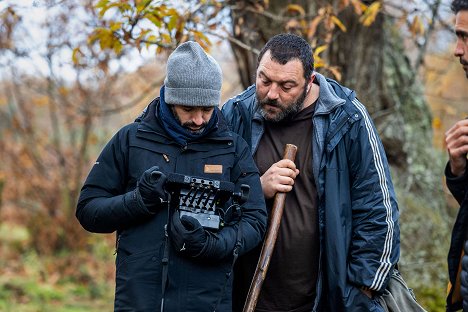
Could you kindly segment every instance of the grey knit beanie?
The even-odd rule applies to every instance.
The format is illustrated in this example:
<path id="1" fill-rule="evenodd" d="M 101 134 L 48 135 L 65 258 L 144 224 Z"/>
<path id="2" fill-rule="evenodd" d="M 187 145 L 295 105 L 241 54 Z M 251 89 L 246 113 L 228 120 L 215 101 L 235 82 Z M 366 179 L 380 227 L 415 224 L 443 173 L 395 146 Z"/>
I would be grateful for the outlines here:
<path id="1" fill-rule="evenodd" d="M 164 82 L 165 86 L 165 90 L 164 94 L 166 103 L 170 104 L 190 106 L 218 106 L 220 102 L 222 79 L 222 72 L 220 67 L 216 61 L 202 49 L 200 45 L 195 42 L 189 41 L 182 44 L 175 49 L 169 57 L 167 63 L 167 75 Z"/>

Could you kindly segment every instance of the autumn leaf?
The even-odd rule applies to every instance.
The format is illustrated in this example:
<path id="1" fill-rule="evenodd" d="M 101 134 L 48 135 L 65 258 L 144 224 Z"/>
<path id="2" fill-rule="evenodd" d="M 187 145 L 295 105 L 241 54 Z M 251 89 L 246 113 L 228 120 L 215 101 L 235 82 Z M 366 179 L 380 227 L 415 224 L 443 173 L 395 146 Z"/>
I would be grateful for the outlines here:
<path id="1" fill-rule="evenodd" d="M 289 4 L 287 7 L 287 11 L 291 13 L 296 12 L 301 16 L 305 16 L 305 11 L 303 7 L 299 5 L 295 4 Z"/>
<path id="2" fill-rule="evenodd" d="M 434 117 L 432 121 L 432 123 L 433 129 L 440 130 L 442 127 L 442 122 L 440 118 L 438 117 Z"/>
<path id="3" fill-rule="evenodd" d="M 115 31 L 113 32 L 120 30 L 122 26 L 122 22 L 110 22 L 110 23 L 109 27 L 111 31 Z"/>
<path id="4" fill-rule="evenodd" d="M 328 45 L 322 45 L 314 49 L 314 57 L 318 57 L 318 55 L 319 55 L 328 48 Z"/>
<path id="5" fill-rule="evenodd" d="M 73 64 L 78 65 L 79 63 L 79 57 L 82 53 L 79 47 L 77 47 L 73 49 L 72 54 L 72 60 Z"/>
<path id="6" fill-rule="evenodd" d="M 339 27 L 342 32 L 346 32 L 347 30 L 343 23 L 334 15 L 332 15 L 331 18 L 332 22 L 337 26 Z"/>
<path id="7" fill-rule="evenodd" d="M 424 26 L 419 16 L 416 15 L 413 20 L 410 27 L 410 32 L 414 35 L 412 36 L 422 35 L 424 32 Z"/>
<path id="8" fill-rule="evenodd" d="M 323 19 L 323 16 L 319 15 L 315 17 L 309 23 L 309 25 L 307 31 L 307 36 L 308 38 L 312 38 L 315 34 L 318 26 Z"/>
<path id="9" fill-rule="evenodd" d="M 331 66 L 327 67 L 327 68 L 335 78 L 337 81 L 341 81 L 342 77 L 341 71 L 340 71 L 338 67 L 334 66 Z"/>
<path id="10" fill-rule="evenodd" d="M 366 5 L 361 2 L 363 1 L 357 0 L 351 0 L 351 3 L 353 7 L 356 14 L 360 16 L 364 13 L 363 12 L 367 9 L 367 6 Z"/>
<path id="11" fill-rule="evenodd" d="M 292 30 L 300 28 L 300 24 L 296 19 L 292 19 L 288 21 L 285 26 L 285 29 L 290 30 Z"/>
<path id="12" fill-rule="evenodd" d="M 363 25 L 367 27 L 371 25 L 375 20 L 381 8 L 381 3 L 379 2 L 374 2 L 365 10 L 363 15 L 360 17 L 360 21 Z"/>

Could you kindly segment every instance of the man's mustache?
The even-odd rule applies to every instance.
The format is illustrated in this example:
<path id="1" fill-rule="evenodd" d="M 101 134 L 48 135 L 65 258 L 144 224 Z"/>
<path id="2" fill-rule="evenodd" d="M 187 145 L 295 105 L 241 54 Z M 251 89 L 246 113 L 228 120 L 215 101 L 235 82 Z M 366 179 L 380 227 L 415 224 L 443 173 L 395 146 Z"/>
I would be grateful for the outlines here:
<path id="1" fill-rule="evenodd" d="M 186 122 L 185 124 L 184 122 L 182 126 L 186 128 L 196 128 L 201 129 L 207 126 L 207 122 L 203 122 L 201 125 L 197 125 L 193 122 Z"/>
<path id="2" fill-rule="evenodd" d="M 460 57 L 460 63 L 465 66 L 468 66 L 468 60 L 465 60 Z"/>
<path id="3" fill-rule="evenodd" d="M 260 103 L 262 106 L 267 105 L 275 107 L 280 107 L 280 105 L 279 105 L 277 100 L 266 99 L 261 101 L 260 102 Z"/>

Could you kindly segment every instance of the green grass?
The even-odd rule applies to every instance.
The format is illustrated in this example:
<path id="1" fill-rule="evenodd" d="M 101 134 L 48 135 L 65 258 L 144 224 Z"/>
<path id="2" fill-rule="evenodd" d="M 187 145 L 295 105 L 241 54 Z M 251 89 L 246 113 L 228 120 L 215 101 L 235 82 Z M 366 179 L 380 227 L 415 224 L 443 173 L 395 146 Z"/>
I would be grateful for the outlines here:
<path id="1" fill-rule="evenodd" d="M 0 224 L 0 287 L 0 312 L 77 312 L 81 311 L 92 312 L 113 311 L 113 296 L 114 288 L 113 269 L 114 265 L 113 246 L 104 236 L 90 235 L 89 251 L 63 251 L 58 254 L 50 255 L 39 255 L 29 247 L 30 234 L 25 227 Z"/>

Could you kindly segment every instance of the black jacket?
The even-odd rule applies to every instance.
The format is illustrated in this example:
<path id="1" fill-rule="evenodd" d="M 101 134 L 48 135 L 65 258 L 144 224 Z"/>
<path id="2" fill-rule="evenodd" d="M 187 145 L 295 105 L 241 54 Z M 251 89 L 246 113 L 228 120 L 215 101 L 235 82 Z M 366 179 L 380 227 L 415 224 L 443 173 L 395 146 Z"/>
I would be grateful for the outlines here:
<path id="1" fill-rule="evenodd" d="M 117 231 L 117 246 L 115 311 L 159 311 L 162 297 L 162 258 L 165 246 L 165 227 L 169 213 L 165 208 L 154 214 L 138 204 L 133 191 L 143 172 L 155 165 L 164 173 L 175 173 L 233 182 L 238 190 L 241 184 L 250 185 L 250 197 L 242 206 L 242 217 L 239 223 L 224 227 L 215 234 L 216 238 L 214 259 L 198 260 L 182 257 L 169 245 L 168 279 L 164 299 L 164 311 L 212 311 L 218 299 L 223 297 L 216 311 L 231 311 L 232 277 L 226 283 L 226 274 L 230 272 L 233 259 L 233 251 L 238 234 L 242 245 L 240 255 L 246 252 L 260 243 L 266 228 L 266 210 L 258 173 L 246 142 L 237 135 L 228 130 L 218 109 L 213 112 L 219 115 L 218 128 L 198 141 L 182 146 L 174 142 L 163 129 L 156 113 L 159 102 L 158 97 L 148 107 L 145 113 L 137 121 L 122 128 L 105 147 L 88 176 L 80 194 L 76 215 L 83 227 L 90 232 L 107 233 Z M 222 173 L 206 173 L 204 167 L 210 165 L 222 165 Z"/>
<path id="2" fill-rule="evenodd" d="M 451 242 L 448 257 L 448 263 L 449 283 L 447 301 L 447 311 L 457 311 L 462 309 L 463 302 L 468 306 L 468 296 L 463 297 L 460 291 L 461 277 L 460 277 L 462 268 L 460 262 L 463 252 L 463 246 L 467 238 L 468 226 L 468 170 L 466 170 L 464 175 L 460 177 L 455 177 L 451 174 L 449 164 L 446 165 L 445 173 L 447 186 L 460 205 L 460 208 L 452 231 Z M 463 266 L 463 270 L 468 274 L 467 268 Z M 465 250 L 465 258 L 468 250 Z"/>

